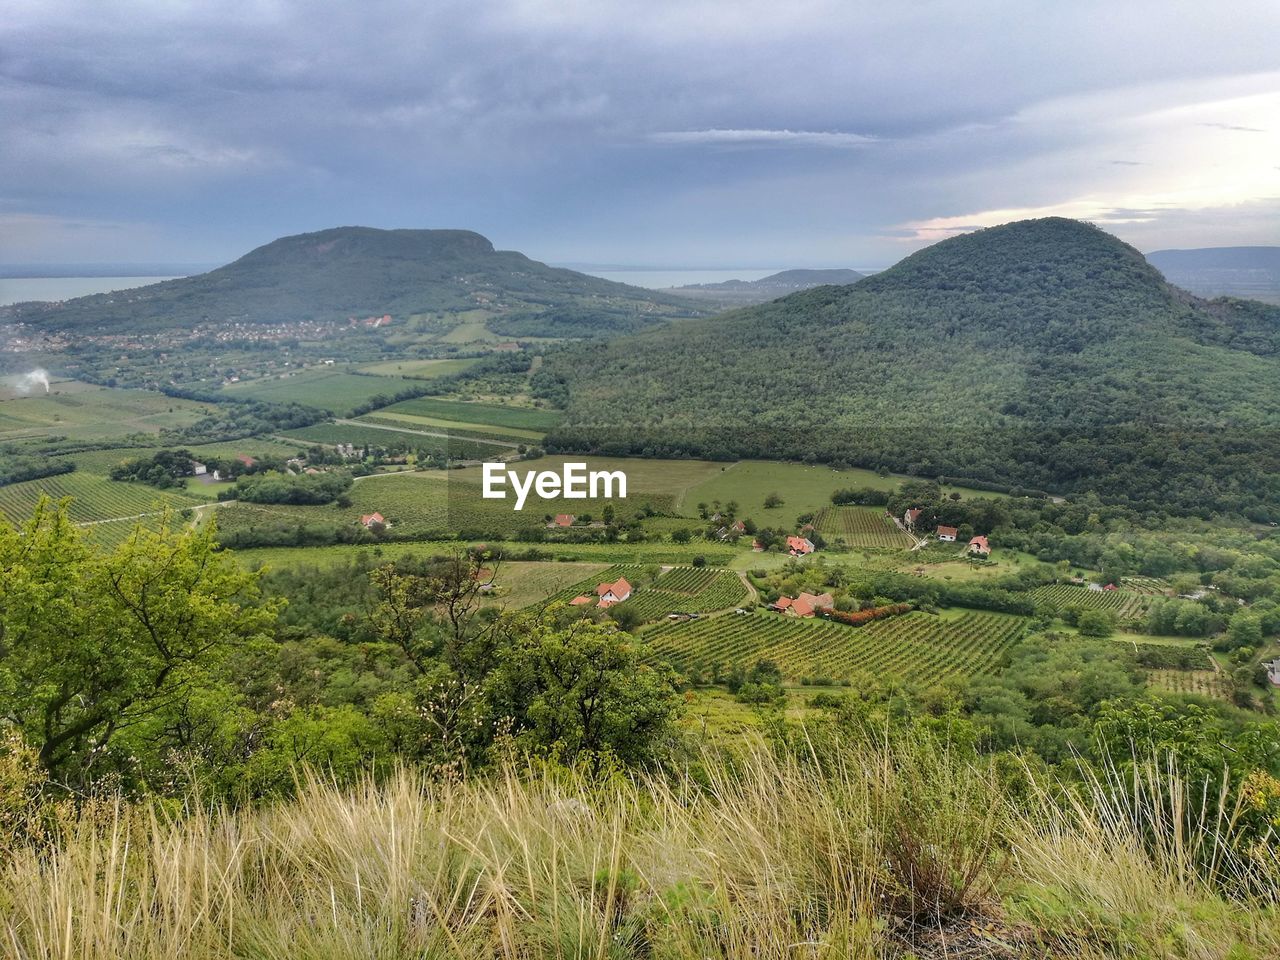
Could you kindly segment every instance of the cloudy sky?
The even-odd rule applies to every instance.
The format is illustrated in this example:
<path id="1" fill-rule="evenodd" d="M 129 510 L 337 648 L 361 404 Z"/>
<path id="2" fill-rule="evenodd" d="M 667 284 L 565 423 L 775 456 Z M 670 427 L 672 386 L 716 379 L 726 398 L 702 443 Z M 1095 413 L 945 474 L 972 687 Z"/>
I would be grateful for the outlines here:
<path id="1" fill-rule="evenodd" d="M 951 232 L 1028 216 L 1062 214 L 1097 221 L 1141 248 L 1280 243 L 1280 5 L 1273 0 L 1220 3 L 1125 0 L 873 3 L 860 0 L 712 3 L 695 0 L 368 0 L 347 4 L 252 0 L 14 0 L 0 17 L 0 262 L 223 261 L 280 235 L 344 224 L 475 228 L 498 244 L 552 262 L 704 267 L 882 265 Z"/>

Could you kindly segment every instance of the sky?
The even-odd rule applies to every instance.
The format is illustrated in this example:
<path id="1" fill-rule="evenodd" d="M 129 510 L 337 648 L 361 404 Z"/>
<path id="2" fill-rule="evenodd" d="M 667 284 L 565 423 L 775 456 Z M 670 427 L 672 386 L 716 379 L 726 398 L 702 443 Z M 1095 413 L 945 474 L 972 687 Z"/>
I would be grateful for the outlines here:
<path id="1" fill-rule="evenodd" d="M 276 237 L 339 225 L 467 228 L 543 261 L 661 267 L 883 266 L 950 234 L 1028 216 L 1065 215 L 1096 222 L 1142 249 L 1280 243 L 1280 5 L 1273 1 L 1219 3 L 1129 0 L 871 3 L 812 0 L 718 3 L 695 0 L 364 0 L 359 4 L 183 0 L 5 0 L 0 18 L 0 263 L 113 262 L 224 262 Z"/>

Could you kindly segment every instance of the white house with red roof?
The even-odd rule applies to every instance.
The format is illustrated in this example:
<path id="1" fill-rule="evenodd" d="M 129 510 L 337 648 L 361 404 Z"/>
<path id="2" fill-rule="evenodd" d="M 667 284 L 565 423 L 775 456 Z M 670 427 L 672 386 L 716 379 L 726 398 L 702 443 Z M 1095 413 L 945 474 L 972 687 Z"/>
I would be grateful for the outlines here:
<path id="1" fill-rule="evenodd" d="M 967 547 L 967 552 L 984 556 L 988 556 L 991 551 L 987 537 L 979 535 L 973 537 L 970 541 Z"/>
<path id="2" fill-rule="evenodd" d="M 939 525 L 937 528 L 936 533 L 938 540 L 942 542 L 956 542 L 958 534 L 958 529 L 954 527 Z"/>
<path id="3" fill-rule="evenodd" d="M 557 514 L 547 526 L 550 528 L 567 528 L 572 526 L 576 520 L 576 516 L 568 514 Z"/>
<path id="4" fill-rule="evenodd" d="M 373 513 L 361 516 L 360 522 L 366 529 L 370 529 L 376 525 L 387 526 L 385 519 L 378 511 Z"/>
<path id="5" fill-rule="evenodd" d="M 903 518 L 905 525 L 909 527 L 914 527 L 917 520 L 922 513 L 922 509 L 913 507 L 906 511 Z"/>
<path id="6" fill-rule="evenodd" d="M 598 599 L 597 606 L 604 608 L 624 601 L 632 595 L 632 587 L 625 578 L 619 578 L 616 582 L 599 584 L 596 589 Z"/>

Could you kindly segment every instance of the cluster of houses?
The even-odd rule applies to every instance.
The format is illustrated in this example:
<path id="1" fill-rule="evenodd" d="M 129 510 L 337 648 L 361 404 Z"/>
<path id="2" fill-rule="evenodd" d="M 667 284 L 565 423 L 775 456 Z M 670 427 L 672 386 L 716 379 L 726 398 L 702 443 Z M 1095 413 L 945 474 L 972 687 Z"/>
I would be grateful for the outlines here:
<path id="1" fill-rule="evenodd" d="M 819 610 L 828 610 L 834 607 L 834 600 L 831 594 L 825 593 L 817 595 L 801 591 L 795 598 L 783 596 L 773 603 L 769 605 L 769 609 L 791 616 L 803 618 L 815 617 Z"/>
<path id="2" fill-rule="evenodd" d="M 990 555 L 991 549 L 987 537 L 982 535 L 972 537 L 966 548 L 966 553 L 985 557 Z M 956 543 L 958 538 L 958 528 L 945 525 L 938 525 L 935 534 L 939 542 L 948 543 Z M 910 508 L 904 514 L 902 520 L 904 525 L 908 530 L 915 531 L 919 519 L 923 511 L 919 508 Z"/>
<path id="3" fill-rule="evenodd" d="M 224 477 L 222 471 L 216 468 L 210 471 L 208 465 L 202 462 L 191 460 L 190 465 L 193 477 L 207 477 L 216 482 L 233 479 L 229 476 Z M 248 455 L 240 454 L 234 458 L 245 467 L 250 468 L 256 466 L 257 461 Z"/>
<path id="4" fill-rule="evenodd" d="M 633 588 L 625 578 L 620 578 L 613 583 L 606 582 L 598 584 L 594 597 L 589 595 L 580 595 L 569 601 L 571 606 L 581 606 L 594 604 L 598 608 L 605 609 L 628 599 L 632 594 Z"/>

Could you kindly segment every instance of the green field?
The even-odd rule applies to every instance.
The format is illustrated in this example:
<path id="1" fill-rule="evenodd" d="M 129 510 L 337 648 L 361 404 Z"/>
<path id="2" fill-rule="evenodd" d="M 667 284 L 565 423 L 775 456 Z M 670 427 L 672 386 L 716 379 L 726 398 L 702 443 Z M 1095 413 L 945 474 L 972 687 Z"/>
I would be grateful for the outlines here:
<path id="1" fill-rule="evenodd" d="M 746 615 L 729 614 L 693 621 L 658 625 L 644 634 L 654 650 L 680 668 L 707 668 L 715 664 L 750 664 L 759 659 L 772 660 L 789 678 L 824 677 L 843 679 L 863 671 L 929 685 L 941 680 L 991 673 L 1025 629 L 1026 619 L 984 612 L 966 612 L 948 617 L 914 613 L 875 622 L 859 628 L 819 619 L 803 620 L 773 613 L 758 612 Z"/>
<path id="2" fill-rule="evenodd" d="M 100 387 L 78 384 L 73 387 L 68 384 L 66 391 L 0 400 L 0 441 L 57 436 L 77 441 L 109 441 L 137 434 L 156 433 L 162 429 L 188 426 L 217 409 L 213 405 L 178 399 L 148 391 Z"/>
<path id="3" fill-rule="evenodd" d="M 517 609 L 535 604 L 581 582 L 595 580 L 610 567 L 609 563 L 529 561 L 505 561 L 497 565 L 493 581 L 498 589 L 492 601 L 509 609 Z"/>
<path id="4" fill-rule="evenodd" d="M 446 432 L 500 440 L 520 444 L 533 445 L 542 440 L 544 433 L 540 431 L 508 427 L 498 428 L 482 423 L 471 423 L 399 412 L 391 408 L 386 408 L 360 418 L 361 422 L 380 424 L 403 429 L 414 429 L 438 432 Z"/>
<path id="5" fill-rule="evenodd" d="M 389 396 L 417 385 L 412 381 L 396 377 L 357 375 L 330 368 L 305 370 L 295 374 L 232 384 L 223 388 L 228 395 L 241 399 L 250 399 L 274 402 L 296 402 L 344 415 L 378 395 Z"/>
<path id="6" fill-rule="evenodd" d="M 839 488 L 866 487 L 887 490 L 895 489 L 900 479 L 893 477 L 882 477 L 871 471 L 859 470 L 836 470 L 825 466 L 763 461 L 740 461 L 726 466 L 723 471 L 688 489 L 681 505 L 686 512 L 693 512 L 700 501 L 712 505 L 718 500 L 722 506 L 734 500 L 739 506 L 738 515 L 751 518 L 760 526 L 790 525 L 798 514 L 816 512 L 831 505 L 830 494 Z M 769 510 L 764 507 L 765 498 L 774 491 L 783 498 L 783 505 Z"/>
<path id="7" fill-rule="evenodd" d="M 653 583 L 648 582 L 644 566 L 632 564 L 617 564 L 605 570 L 595 571 L 590 577 L 568 585 L 544 598 L 542 603 L 567 602 L 580 594 L 594 597 L 598 583 L 615 581 L 624 576 L 633 586 L 633 596 L 617 606 L 634 610 L 643 621 L 653 621 L 674 613 L 702 613 L 734 607 L 747 599 L 747 588 L 736 573 L 707 567 L 675 566 L 661 573 Z"/>
<path id="8" fill-rule="evenodd" d="M 181 492 L 162 491 L 144 484 L 113 481 L 102 476 L 79 472 L 0 487 L 0 510 L 13 524 L 29 518 L 41 495 L 46 494 L 55 499 L 71 496 L 70 518 L 77 523 L 132 517 L 161 512 L 167 507 L 179 509 L 206 502 Z"/>
<path id="9" fill-rule="evenodd" d="M 901 550 L 910 548 L 914 543 L 913 538 L 898 527 L 892 519 L 886 515 L 884 509 L 879 507 L 841 506 L 827 506 L 820 511 L 814 522 L 815 527 L 832 544 L 843 543 L 852 547 L 894 549 Z"/>
<path id="10" fill-rule="evenodd" d="M 358 369 L 362 373 L 393 377 L 403 377 L 415 379 L 434 379 L 464 372 L 478 362 L 479 358 L 442 358 L 438 359 L 391 360 L 361 365 Z"/>
<path id="11" fill-rule="evenodd" d="M 403 414 L 448 420 L 453 422 L 513 428 L 543 432 L 555 426 L 562 417 L 557 411 L 528 407 L 512 406 L 430 398 L 420 398 L 401 402 L 385 408 L 380 412 L 386 414 Z"/>
<path id="12" fill-rule="evenodd" d="M 1147 671 L 1148 682 L 1154 688 L 1161 691 L 1178 694 L 1195 695 L 1230 701 L 1232 688 L 1230 679 L 1224 672 L 1215 670 L 1192 670 L 1160 669 Z"/>

